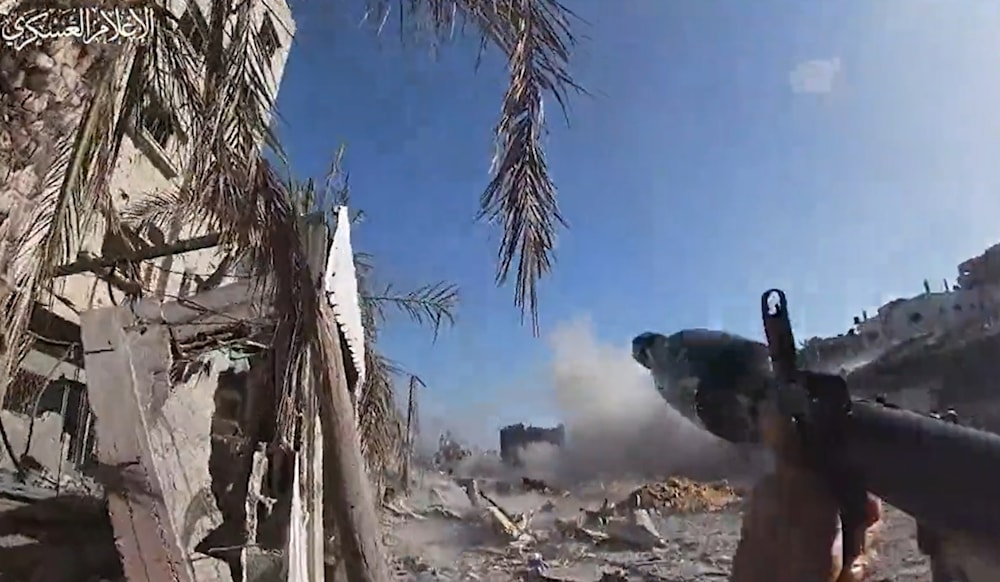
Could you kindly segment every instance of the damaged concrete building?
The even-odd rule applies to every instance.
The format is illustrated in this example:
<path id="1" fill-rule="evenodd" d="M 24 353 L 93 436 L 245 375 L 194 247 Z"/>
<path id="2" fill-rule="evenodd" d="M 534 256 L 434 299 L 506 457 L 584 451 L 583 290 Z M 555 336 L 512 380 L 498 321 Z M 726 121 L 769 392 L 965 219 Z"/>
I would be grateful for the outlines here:
<path id="1" fill-rule="evenodd" d="M 83 312 L 74 339 L 86 380 L 79 392 L 88 417 L 92 444 L 78 459 L 61 446 L 61 426 L 56 425 L 57 453 L 45 450 L 51 443 L 31 441 L 32 457 L 20 457 L 21 472 L 0 471 L 0 579 L 74 582 L 82 574 L 105 580 L 210 582 L 322 579 L 326 546 L 322 525 L 319 434 L 294 436 L 296 444 L 284 446 L 279 434 L 276 390 L 282 375 L 268 346 L 276 325 L 268 302 L 250 289 L 252 282 L 240 281 L 191 295 L 180 301 L 150 297 L 129 306 L 100 308 Z M 354 270 L 331 268 L 351 263 L 347 210 L 341 208 L 334 234 L 320 221 L 310 237 L 322 253 L 309 253 L 327 262 L 325 284 L 339 322 L 344 374 L 357 380 L 364 375 L 362 335 L 356 292 L 350 293 Z M 18 421 L 36 427 L 21 433 L 22 439 L 43 437 L 49 416 L 35 419 L 36 405 L 26 415 L 7 410 L 4 425 L 15 428 Z M 42 403 L 56 383 L 42 384 L 31 398 Z M 72 418 L 63 398 L 59 420 Z M 44 459 L 38 466 L 26 464 L 35 457 Z"/>
<path id="2" fill-rule="evenodd" d="M 852 393 L 861 396 L 885 395 L 890 403 L 921 412 L 955 410 L 963 424 L 1000 433 L 1000 386 L 996 383 L 1000 375 L 1000 361 L 996 356 L 1000 351 L 1000 335 L 993 329 L 960 330 L 952 333 L 921 337 L 890 349 L 871 362 L 850 372 L 847 377 Z"/>
<path id="3" fill-rule="evenodd" d="M 565 443 L 565 426 L 561 424 L 554 428 L 545 428 L 533 426 L 528 426 L 520 423 L 507 426 L 500 430 L 500 452 L 501 458 L 505 463 L 515 466 L 523 465 L 522 454 L 523 450 L 533 444 L 544 443 L 561 448 Z"/>
<path id="4" fill-rule="evenodd" d="M 84 241 L 80 260 L 58 268 L 52 297 L 40 298 L 30 318 L 35 344 L 6 393 L 0 392 L 2 421 L 17 458 L 0 451 L 0 579 L 56 582 L 81 580 L 178 581 L 321 580 L 325 542 L 317 523 L 322 512 L 302 496 L 307 489 L 318 490 L 316 435 L 295 437 L 304 444 L 296 451 L 276 445 L 275 385 L 279 382 L 270 349 L 274 324 L 269 305 L 235 265 L 223 261 L 214 232 L 191 232 L 179 224 L 169 233 L 151 227 L 130 233 L 130 251 L 106 237 Z M 111 180 L 111 190 L 120 194 L 122 206 L 142 199 L 143 193 L 178 186 L 185 139 L 159 97 L 151 94 L 141 119 L 127 130 Z M 341 209 L 333 230 L 324 216 L 310 218 L 308 247 L 336 315 L 345 356 L 344 371 L 355 383 L 364 375 L 363 332 L 358 308 L 346 209 Z M 277 93 L 295 28 L 285 0 L 265 0 L 255 17 L 262 47 L 270 53 L 272 90 Z M 95 269 L 93 256 L 106 268 L 123 259 L 139 266 L 144 298 L 130 303 L 112 268 Z M 197 23 L 209 18 L 207 1 L 169 2 L 186 34 L 200 34 Z M 0 200 L 0 220 L 15 202 Z"/>
<path id="5" fill-rule="evenodd" d="M 1000 245 L 994 245 L 980 255 L 958 264 L 957 286 L 943 282 L 941 291 L 933 291 L 929 283 L 924 282 L 924 292 L 913 297 L 896 299 L 881 306 L 872 318 L 863 312 L 849 332 L 835 337 L 810 339 L 803 347 L 802 355 L 807 366 L 843 372 L 847 377 L 853 393 L 860 396 L 885 395 L 889 401 L 903 407 L 924 412 L 954 409 L 964 423 L 1000 433 L 1000 386 L 995 382 L 1000 376 L 1000 324 Z"/>
<path id="6" fill-rule="evenodd" d="M 936 335 L 965 334 L 977 335 L 1000 320 L 1000 246 L 995 244 L 982 254 L 958 264 L 958 284 L 950 285 L 946 279 L 939 290 L 933 290 L 931 284 L 925 279 L 923 293 L 910 297 L 893 299 L 878 307 L 874 315 L 869 316 L 867 310 L 855 318 L 848 332 L 832 337 L 809 339 L 803 346 L 802 355 L 810 365 L 845 363 L 850 369 L 852 361 L 867 360 L 871 355 L 895 348 L 899 345 Z"/>

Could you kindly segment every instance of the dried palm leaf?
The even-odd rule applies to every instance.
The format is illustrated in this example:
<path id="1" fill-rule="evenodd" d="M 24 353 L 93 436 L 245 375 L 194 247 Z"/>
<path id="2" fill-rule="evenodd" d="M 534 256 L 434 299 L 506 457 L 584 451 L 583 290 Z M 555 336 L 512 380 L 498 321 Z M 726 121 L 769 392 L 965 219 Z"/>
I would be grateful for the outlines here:
<path id="1" fill-rule="evenodd" d="M 516 262 L 515 303 L 523 317 L 529 314 L 534 334 L 539 332 L 537 283 L 551 269 L 556 235 L 565 222 L 558 208 L 555 186 L 546 163 L 542 142 L 546 132 L 542 97 L 548 95 L 555 99 L 565 115 L 569 93 L 586 93 L 570 76 L 568 65 L 576 39 L 570 28 L 576 15 L 558 0 L 368 0 L 367 20 L 382 32 L 395 5 L 403 38 L 430 42 L 434 48 L 470 26 L 480 35 L 480 59 L 488 46 L 496 47 L 507 57 L 510 80 L 495 133 L 496 151 L 492 168 L 492 179 L 481 197 L 479 218 L 501 226 L 502 236 L 498 255 L 497 284 L 505 284 Z"/>
<path id="2" fill-rule="evenodd" d="M 366 350 L 366 366 L 369 373 L 358 409 L 359 434 L 361 438 L 362 450 L 372 480 L 380 490 L 384 487 L 388 475 L 399 470 L 402 464 L 404 443 L 403 419 L 397 406 L 393 379 L 397 375 L 397 371 L 392 363 L 376 351 L 375 345 Z"/>
<path id="3" fill-rule="evenodd" d="M 28 52 L 36 62 L 46 63 L 43 73 L 55 74 L 56 60 L 45 52 L 61 51 L 63 60 L 75 51 L 77 61 L 94 62 L 83 69 L 94 89 L 61 96 L 65 101 L 57 110 L 59 127 L 50 127 L 44 148 L 19 164 L 9 158 L 6 170 L 18 173 L 20 185 L 29 187 L 20 192 L 8 182 L 7 195 L 14 198 L 9 218 L 0 225 L 0 245 L 4 250 L 0 260 L 1 301 L 0 327 L 0 403 L 33 341 L 27 327 L 36 301 L 53 301 L 52 274 L 57 266 L 73 257 L 81 248 L 84 239 L 101 219 L 108 229 L 117 229 L 118 222 L 107 186 L 116 153 L 101 145 L 115 126 L 114 112 L 123 81 L 117 69 L 129 53 L 126 47 L 91 49 L 63 46 L 68 40 L 49 44 Z M 18 90 L 0 98 L 7 119 L 20 117 L 11 100 L 17 98 Z M 51 91 L 46 96 L 51 103 L 61 97 Z M 75 101 L 83 107 L 73 107 Z"/>
<path id="4" fill-rule="evenodd" d="M 377 293 L 365 292 L 361 297 L 363 309 L 370 309 L 377 326 L 385 321 L 387 309 L 392 308 L 406 315 L 416 324 L 430 326 L 436 339 L 442 325 L 451 325 L 455 323 L 454 309 L 459 299 L 458 289 L 455 285 L 445 282 L 438 282 L 433 284 L 425 285 L 406 292 L 398 292 L 391 284 L 387 284 Z"/>

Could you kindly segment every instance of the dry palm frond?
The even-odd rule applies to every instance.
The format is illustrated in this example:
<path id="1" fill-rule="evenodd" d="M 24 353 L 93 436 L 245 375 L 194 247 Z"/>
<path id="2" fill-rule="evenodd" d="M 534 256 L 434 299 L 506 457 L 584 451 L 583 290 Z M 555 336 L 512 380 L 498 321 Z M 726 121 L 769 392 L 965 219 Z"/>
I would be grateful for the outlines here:
<path id="1" fill-rule="evenodd" d="M 183 187 L 175 191 L 156 192 L 130 207 L 125 217 L 134 222 L 166 226 L 179 221 L 195 232 L 219 232 L 221 247 L 228 251 L 230 260 L 239 257 L 264 284 L 258 288 L 273 294 L 277 320 L 274 343 L 281 390 L 279 409 L 280 439 L 290 445 L 294 432 L 294 421 L 301 396 L 294 387 L 304 372 L 301 356 L 305 347 L 317 340 L 314 315 L 321 306 L 300 238 L 299 216 L 289 195 L 261 154 L 263 145 L 275 146 L 267 121 L 274 95 L 263 64 L 270 62 L 258 43 L 252 15 L 261 3 L 253 1 L 212 0 L 205 45 L 195 53 L 193 71 L 203 71 L 203 84 L 197 83 L 197 95 L 182 94 L 184 101 L 177 119 L 189 141 Z M 188 41 L 175 26 L 163 35 Z M 168 55 L 162 62 L 171 63 Z"/>
<path id="2" fill-rule="evenodd" d="M 458 298 L 455 286 L 442 283 L 423 287 L 404 293 L 396 292 L 392 286 L 386 286 L 380 294 L 373 294 L 370 287 L 374 272 L 371 254 L 356 252 L 354 258 L 359 284 L 363 324 L 366 332 L 366 378 L 358 405 L 359 434 L 363 453 L 371 477 L 380 489 L 384 486 L 389 474 L 399 470 L 406 453 L 407 439 L 405 435 L 403 417 L 397 401 L 396 382 L 403 372 L 381 353 L 377 344 L 378 332 L 385 322 L 387 309 L 392 307 L 408 315 L 418 324 L 432 326 L 436 338 L 441 325 L 454 323 L 454 308 Z M 292 203 L 299 213 L 321 211 L 350 203 L 350 190 L 348 176 L 342 169 L 344 150 L 343 145 L 337 151 L 327 173 L 322 181 L 310 179 L 298 181 L 290 177 L 285 181 Z M 355 221 L 364 214 L 356 210 L 351 221 Z"/>
<path id="3" fill-rule="evenodd" d="M 58 121 L 50 115 L 44 130 L 53 137 L 48 159 L 35 167 L 44 172 L 27 198 L 30 202 L 17 209 L 14 219 L 5 221 L 0 238 L 7 244 L 2 273 L 9 291 L 4 299 L 3 320 L 0 325 L 6 347 L 3 358 L 4 378 L 9 381 L 31 343 L 26 324 L 33 302 L 52 294 L 52 274 L 57 266 L 75 259 L 86 237 L 100 241 L 102 234 L 119 235 L 122 228 L 109 183 L 127 128 L 136 126 L 140 113 L 152 95 L 160 96 L 186 125 L 181 132 L 192 136 L 191 127 L 205 109 L 199 55 L 179 29 L 177 19 L 159 2 L 150 3 L 154 23 L 149 45 L 89 46 L 76 47 L 79 55 L 75 62 L 67 56 L 73 53 L 57 44 L 73 42 L 67 39 L 46 47 L 58 51 L 57 60 L 86 74 L 77 87 L 92 87 L 76 111 L 64 104 Z"/>
<path id="4" fill-rule="evenodd" d="M 283 183 L 300 215 L 305 215 L 317 212 L 323 213 L 335 225 L 335 211 L 338 206 L 349 206 L 349 175 L 341 169 L 346 148 L 342 144 L 335 153 L 328 169 L 322 180 L 318 181 L 312 178 L 304 180 L 297 180 L 292 176 L 290 168 L 285 167 L 286 178 Z M 362 213 L 355 210 L 352 220 L 352 224 L 359 220 Z"/>
<path id="5" fill-rule="evenodd" d="M 254 188 L 262 146 L 275 150 L 277 144 L 267 122 L 275 98 L 264 66 L 270 60 L 258 44 L 253 18 L 254 11 L 262 5 L 259 1 L 212 0 L 204 45 L 195 50 L 176 24 L 160 29 L 155 37 L 150 61 L 142 77 L 154 79 L 154 88 L 170 96 L 180 131 L 188 140 L 185 156 L 184 185 L 179 190 L 154 193 L 128 208 L 126 215 L 131 221 L 167 226 L 178 220 L 196 232 L 220 232 L 224 248 L 250 247 L 261 250 L 262 230 L 270 220 L 267 205 L 248 203 L 243 195 Z M 165 49 L 172 44 L 183 49 L 172 53 Z M 182 78 L 184 83 L 170 83 L 170 77 Z"/>
<path id="6" fill-rule="evenodd" d="M 358 408 L 359 433 L 361 437 L 362 450 L 371 476 L 380 485 L 385 481 L 387 473 L 397 470 L 401 465 L 404 452 L 404 422 L 397 403 L 393 380 L 399 373 L 394 364 L 377 351 L 377 347 L 369 344 L 366 348 L 366 382 Z"/>
<path id="7" fill-rule="evenodd" d="M 453 286 L 441 286 L 451 290 L 442 302 L 422 304 L 393 302 L 397 298 L 389 295 L 378 296 L 370 293 L 373 270 L 370 255 L 355 253 L 355 263 L 358 275 L 363 324 L 366 334 L 366 378 L 358 408 L 359 430 L 365 457 L 371 474 L 377 482 L 384 483 L 388 472 L 399 469 L 407 453 L 409 444 L 401 408 L 397 402 L 396 381 L 407 373 L 382 355 L 377 344 L 379 333 L 386 319 L 385 307 L 392 305 L 407 313 L 417 324 L 432 325 L 436 336 L 440 325 L 454 323 L 453 309 L 458 298 Z M 400 295 L 404 302 L 408 296 L 421 297 L 420 289 Z M 423 384 L 415 375 L 407 374 L 414 379 Z"/>
<path id="8" fill-rule="evenodd" d="M 86 70 L 94 87 L 88 103 L 74 110 L 69 102 L 63 104 L 61 127 L 46 128 L 52 133 L 47 152 L 26 170 L 38 172 L 32 191 L 16 202 L 11 216 L 0 225 L 0 245 L 6 249 L 0 260 L 0 277 L 7 288 L 2 290 L 2 311 L 0 317 L 0 348 L 3 352 L 0 373 L 0 397 L 4 394 L 33 342 L 28 326 L 35 301 L 53 299 L 52 274 L 57 266 L 73 257 L 80 249 L 84 239 L 101 217 L 109 228 L 116 229 L 118 224 L 107 186 L 116 153 L 103 145 L 106 136 L 115 130 L 114 112 L 122 81 L 116 70 L 127 49 L 115 47 L 88 54 L 86 49 L 79 49 L 79 60 L 105 59 Z M 62 46 L 65 55 L 71 49 Z"/>
<path id="9" fill-rule="evenodd" d="M 107 107 L 114 99 L 102 100 L 104 128 L 93 128 L 89 153 L 81 143 L 74 154 L 78 160 L 98 160 L 90 176 L 106 181 L 87 189 L 110 227 L 115 228 L 115 210 L 104 187 L 110 172 L 96 169 L 115 159 L 127 126 L 135 125 L 152 94 L 174 112 L 179 132 L 188 140 L 185 155 L 192 161 L 184 170 L 184 187 L 178 191 L 156 193 L 129 210 L 132 219 L 168 226 L 181 222 L 193 230 L 221 232 L 223 249 L 250 247 L 261 265 L 271 262 L 261 243 L 261 228 L 271 217 L 260 207 L 246 206 L 239 194 L 252 188 L 262 142 L 276 151 L 278 146 L 266 122 L 275 96 L 265 69 L 269 59 L 259 48 L 251 14 L 260 3 L 211 0 L 204 45 L 194 46 L 162 2 L 153 2 L 154 28 L 149 45 L 132 48 L 135 54 L 119 60 L 108 70 L 128 64 L 127 89 L 115 115 Z M 503 223 L 505 235 L 501 244 L 498 282 L 505 281 L 514 261 L 518 262 L 516 300 L 522 311 L 531 310 L 533 324 L 537 330 L 536 281 L 549 269 L 555 231 L 561 221 L 555 201 L 555 191 L 541 155 L 542 93 L 552 94 L 560 103 L 568 89 L 578 89 L 564 69 L 573 40 L 566 23 L 571 13 L 553 0 L 408 0 L 399 4 L 403 30 L 428 30 L 435 39 L 451 35 L 457 22 L 474 24 L 487 40 L 509 56 L 512 80 L 497 129 L 499 150 L 494 178 L 482 200 L 482 215 Z M 11 338 L 23 335 L 25 300 L 22 296 L 15 308 L 5 311 L 22 317 L 6 326 Z M 69 231 L 64 220 L 57 220 L 53 210 L 38 213 L 56 234 Z M 387 15 L 389 3 L 379 0 L 368 3 L 379 15 Z M 13 285 L 36 297 L 37 288 L 23 280 Z M 67 215 L 75 209 L 87 218 L 86 206 L 64 205 Z M 62 261 L 49 257 L 33 263 L 54 265 Z M 38 285 L 47 285 L 43 275 Z"/>
<path id="10" fill-rule="evenodd" d="M 378 325 L 385 321 L 387 308 L 393 308 L 406 315 L 417 324 L 430 326 L 436 339 L 442 324 L 453 325 L 455 321 L 454 310 L 459 298 L 458 290 L 455 285 L 444 282 L 433 283 L 405 292 L 399 292 L 390 284 L 385 285 L 378 293 L 366 293 L 361 296 L 361 301 L 372 313 Z"/>
<path id="11" fill-rule="evenodd" d="M 480 218 L 501 226 L 503 234 L 498 254 L 497 284 L 506 283 L 512 267 L 516 262 L 515 302 L 523 315 L 530 314 L 533 332 L 539 333 L 537 283 L 551 269 L 556 236 L 559 228 L 565 225 L 557 204 L 556 189 L 546 163 L 542 144 L 545 128 L 542 99 L 546 95 L 553 97 L 565 113 L 568 93 L 585 91 L 570 76 L 568 65 L 575 40 L 569 25 L 575 15 L 557 0 L 368 0 L 368 20 L 382 30 L 394 5 L 398 7 L 400 29 L 404 35 L 430 40 L 434 45 L 470 25 L 479 30 L 481 53 L 489 44 L 501 50 L 509 60 L 510 83 L 503 102 L 500 119 L 496 127 L 496 148 L 491 181 L 480 199 Z"/>

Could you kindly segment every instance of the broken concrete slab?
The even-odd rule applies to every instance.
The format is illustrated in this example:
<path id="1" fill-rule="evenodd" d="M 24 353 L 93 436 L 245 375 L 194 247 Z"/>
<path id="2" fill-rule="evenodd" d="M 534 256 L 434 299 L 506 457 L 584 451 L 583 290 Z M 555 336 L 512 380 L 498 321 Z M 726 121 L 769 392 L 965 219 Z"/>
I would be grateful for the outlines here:
<path id="1" fill-rule="evenodd" d="M 173 384 L 169 376 L 157 370 L 145 418 L 151 453 L 164 493 L 164 498 L 184 551 L 191 556 L 194 581 L 233 582 L 229 566 L 217 557 L 200 553 L 213 549 L 200 547 L 202 540 L 222 524 L 223 518 L 213 493 L 210 460 L 212 452 L 213 424 L 216 420 L 216 394 L 220 372 L 231 367 L 232 363 L 221 352 L 210 352 L 201 358 L 206 365 L 202 373 Z M 153 338 L 162 328 L 151 328 L 143 336 L 160 348 L 166 347 Z M 170 363 L 163 362 L 168 370 Z"/>
<path id="2" fill-rule="evenodd" d="M 151 451 L 145 417 L 152 390 L 153 366 L 162 374 L 169 372 L 162 359 L 170 351 L 165 333 L 161 332 L 143 342 L 142 347 L 132 345 L 141 337 L 125 331 L 135 322 L 127 311 L 114 308 L 85 312 L 81 317 L 86 367 L 88 371 L 88 397 L 96 417 L 97 461 L 109 469 L 117 469 L 118 482 L 108 488 L 108 507 L 126 577 L 137 582 L 155 582 L 162 579 L 175 579 L 181 582 L 193 582 L 192 573 L 178 535 L 172 523 Z M 160 349 L 148 344 L 152 342 L 161 344 Z"/>
<path id="3" fill-rule="evenodd" d="M 612 541 L 619 541 L 640 549 L 649 550 L 662 546 L 666 543 L 655 526 L 646 510 L 639 509 L 632 511 L 627 519 L 615 519 L 609 520 L 606 526 L 606 530 Z"/>
<path id="4" fill-rule="evenodd" d="M 138 323 L 130 311 L 122 308 L 109 308 L 83 313 L 81 323 L 88 376 L 88 396 L 96 418 L 98 463 L 118 470 L 117 483 L 106 484 L 111 518 L 127 579 L 144 582 L 172 579 L 181 582 L 233 582 L 228 566 L 217 559 L 195 559 L 195 546 L 222 521 L 212 492 L 209 464 L 216 381 L 196 376 L 191 382 L 172 383 L 170 335 L 165 327 Z M 217 374 L 220 366 L 210 367 L 209 374 Z"/>

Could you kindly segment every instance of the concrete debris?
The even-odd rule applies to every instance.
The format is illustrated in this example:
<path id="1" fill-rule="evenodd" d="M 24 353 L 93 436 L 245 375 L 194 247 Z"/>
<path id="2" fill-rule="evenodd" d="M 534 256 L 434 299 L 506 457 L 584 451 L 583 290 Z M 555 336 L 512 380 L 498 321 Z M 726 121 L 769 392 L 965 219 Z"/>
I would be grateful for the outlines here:
<path id="1" fill-rule="evenodd" d="M 644 550 L 649 550 L 666 545 L 664 540 L 647 511 L 643 509 L 632 510 L 624 517 L 613 515 L 610 506 L 602 511 L 584 511 L 588 514 L 581 518 L 557 520 L 555 524 L 556 529 L 565 537 L 579 540 L 586 539 L 595 544 L 614 543 Z M 596 518 L 591 517 L 596 514 L 606 514 Z"/>
<path id="2" fill-rule="evenodd" d="M 545 494 L 546 493 L 555 493 L 560 491 L 544 481 L 539 479 L 534 479 L 527 477 L 522 477 L 522 486 L 525 491 L 532 491 Z"/>
<path id="3" fill-rule="evenodd" d="M 410 556 L 405 556 L 396 563 L 396 576 L 411 580 L 436 580 L 436 570 L 418 557 Z"/>
<path id="4" fill-rule="evenodd" d="M 489 505 L 485 508 L 495 527 L 494 528 L 496 532 L 509 537 L 512 543 L 523 544 L 529 544 L 535 540 L 528 531 L 527 527 L 531 516 L 527 514 L 516 514 L 508 515 L 500 506 L 482 494 L 480 495 L 489 502 Z"/>
<path id="5" fill-rule="evenodd" d="M 383 504 L 382 509 L 396 516 L 401 517 L 421 518 L 421 516 L 417 515 L 413 510 L 408 508 L 401 500 L 395 500 Z"/>
<path id="6" fill-rule="evenodd" d="M 599 508 L 595 510 L 591 510 L 586 508 L 582 508 L 584 524 L 589 525 L 605 525 L 609 519 L 615 515 L 616 511 L 616 505 L 610 503 L 606 497 Z"/>
<path id="7" fill-rule="evenodd" d="M 443 505 L 432 505 L 418 512 L 410 508 L 401 500 L 395 500 L 389 503 L 383 504 L 383 509 L 388 512 L 398 517 L 405 517 L 413 519 L 422 520 L 435 517 L 456 520 L 464 519 L 464 516 L 460 513 Z"/>
<path id="8" fill-rule="evenodd" d="M 555 575 L 547 572 L 541 573 L 530 572 L 525 575 L 525 580 L 532 582 L 580 582 L 579 578 L 572 578 Z"/>
<path id="9" fill-rule="evenodd" d="M 641 509 L 631 511 L 627 519 L 613 519 L 608 521 L 606 529 L 611 541 L 620 542 L 644 550 L 651 550 L 665 545 L 665 541 L 661 536 L 646 510 Z"/>
<path id="10" fill-rule="evenodd" d="M 480 496 L 478 482 L 474 479 L 468 478 L 470 479 L 459 479 L 455 481 L 462 487 L 473 507 L 478 507 L 480 504 Z"/>
<path id="11" fill-rule="evenodd" d="M 43 468 L 53 473 L 58 473 L 60 467 L 64 467 L 67 463 L 63 462 L 63 420 L 57 413 L 45 412 L 34 418 L 7 410 L 1 410 L 0 417 L 14 450 L 20 458 L 25 451 L 31 458 L 27 462 L 34 467 Z M 0 455 L 0 469 L 14 469 L 13 464 L 5 452 Z"/>
<path id="12" fill-rule="evenodd" d="M 389 549 L 396 556 L 412 556 L 401 569 L 400 580 L 423 580 L 439 582 L 495 581 L 618 582 L 624 580 L 718 582 L 727 579 L 740 534 L 742 492 L 723 482 L 699 482 L 679 477 L 643 484 L 613 482 L 580 484 L 563 493 L 556 487 L 526 489 L 520 476 L 508 479 L 507 494 L 497 477 L 474 479 L 435 474 L 421 491 L 412 492 L 405 503 L 397 500 L 384 513 L 391 516 Z M 886 522 L 892 526 L 877 538 L 880 553 L 872 573 L 888 579 L 905 564 L 905 570 L 920 573 L 906 579 L 915 582 L 929 582 L 927 561 L 912 545 L 913 522 L 890 507 Z M 437 488 L 441 495 L 427 494 Z"/>
<path id="13" fill-rule="evenodd" d="M 463 516 L 457 512 L 444 506 L 433 506 L 426 509 L 420 517 L 441 517 L 449 519 L 459 520 L 463 518 Z"/>
<path id="14" fill-rule="evenodd" d="M 607 533 L 591 528 L 587 527 L 581 523 L 579 519 L 557 519 L 555 522 L 555 528 L 562 536 L 568 539 L 587 540 L 595 544 L 608 541 L 610 537 Z"/>
<path id="15" fill-rule="evenodd" d="M 646 484 L 635 490 L 619 503 L 611 503 L 606 497 L 597 509 L 581 508 L 581 513 L 574 518 L 558 518 L 553 522 L 556 531 L 564 538 L 589 541 L 594 544 L 612 543 L 648 551 L 665 545 L 665 541 L 650 516 L 650 511 L 683 512 L 709 512 L 722 510 L 740 499 L 734 490 L 724 483 L 704 484 L 681 478 L 671 478 L 661 483 Z M 479 488 L 475 479 L 458 480 L 471 501 L 475 499 L 474 507 L 482 507 L 495 532 L 514 543 L 527 546 L 538 540 L 529 528 L 532 516 L 538 512 L 553 512 L 557 506 L 552 500 L 548 500 L 537 511 L 522 513 L 510 512 Z M 433 505 L 424 512 L 425 516 L 432 512 L 451 519 L 461 518 L 457 513 L 447 511 Z M 538 488 L 551 492 L 552 488 L 541 486 L 542 482 L 525 478 L 522 483 L 532 482 Z"/>

